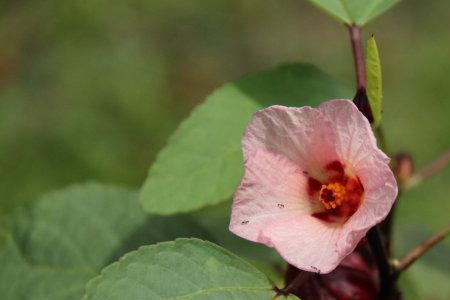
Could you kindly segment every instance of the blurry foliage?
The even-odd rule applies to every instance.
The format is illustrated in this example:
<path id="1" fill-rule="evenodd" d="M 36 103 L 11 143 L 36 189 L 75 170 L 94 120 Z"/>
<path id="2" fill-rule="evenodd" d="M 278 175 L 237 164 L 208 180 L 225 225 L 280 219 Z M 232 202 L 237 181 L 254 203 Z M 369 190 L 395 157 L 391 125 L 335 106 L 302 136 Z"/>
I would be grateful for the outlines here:
<path id="1" fill-rule="evenodd" d="M 273 66 L 285 61 L 300 61 L 313 63 L 337 78 L 353 82 L 353 69 L 346 28 L 339 26 L 305 1 L 293 0 L 244 1 L 206 0 L 181 1 L 141 0 L 41 1 L 22 0 L 18 1 L 0 1 L 0 188 L 0 214 L 11 210 L 43 192 L 75 182 L 90 179 L 139 187 L 144 180 L 150 163 L 181 119 L 215 87 L 249 72 Z M 373 32 L 377 37 L 383 69 L 384 111 L 383 119 L 391 152 L 406 150 L 411 153 L 420 167 L 450 146 L 450 83 L 450 38 L 448 34 L 450 2 L 443 0 L 427 1 L 406 0 L 364 29 L 365 39 Z M 402 253 L 447 222 L 450 210 L 449 191 L 449 168 L 409 193 L 403 195 L 399 204 L 397 252 Z M 419 289 L 424 289 L 413 279 L 430 275 L 428 290 L 446 296 L 433 276 L 449 271 L 440 254 L 449 252 L 450 245 L 447 241 L 431 252 L 423 262 L 411 269 L 407 282 Z"/>
<path id="2" fill-rule="evenodd" d="M 0 294 L 4 300 L 29 299 L 55 300 L 68 299 L 80 299 L 84 293 L 84 287 L 89 280 L 98 275 L 101 269 L 120 258 L 126 253 L 142 245 L 151 244 L 174 239 L 181 236 L 194 236 L 206 239 L 210 239 L 204 230 L 192 217 L 180 216 L 167 218 L 147 215 L 139 207 L 136 192 L 126 189 L 112 186 L 90 183 L 81 185 L 75 185 L 46 195 L 32 202 L 27 208 L 0 221 L 0 274 Z"/>

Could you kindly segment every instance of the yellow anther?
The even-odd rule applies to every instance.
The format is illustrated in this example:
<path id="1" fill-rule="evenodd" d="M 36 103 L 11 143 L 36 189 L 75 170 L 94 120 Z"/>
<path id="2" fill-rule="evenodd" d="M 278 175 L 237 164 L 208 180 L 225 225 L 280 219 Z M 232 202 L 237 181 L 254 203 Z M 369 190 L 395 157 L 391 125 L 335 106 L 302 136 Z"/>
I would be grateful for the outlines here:
<path id="1" fill-rule="evenodd" d="M 330 209 L 334 209 L 339 206 L 344 202 L 346 194 L 346 190 L 345 187 L 340 183 L 337 182 L 326 185 L 322 185 L 319 195 L 319 198 L 324 207 L 329 210 Z"/>

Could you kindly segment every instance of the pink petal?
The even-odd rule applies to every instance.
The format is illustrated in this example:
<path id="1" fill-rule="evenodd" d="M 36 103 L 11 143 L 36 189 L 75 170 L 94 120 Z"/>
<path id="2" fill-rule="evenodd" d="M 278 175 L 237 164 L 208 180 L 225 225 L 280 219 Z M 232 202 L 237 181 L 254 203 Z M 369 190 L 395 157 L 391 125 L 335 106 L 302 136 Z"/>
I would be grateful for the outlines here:
<path id="1" fill-rule="evenodd" d="M 324 178 L 323 170 L 323 166 L 338 158 L 334 146 L 335 140 L 334 133 L 331 129 L 332 123 L 326 118 L 322 114 L 319 110 L 308 107 L 297 108 L 280 106 L 272 106 L 256 113 L 246 129 L 242 141 L 245 160 L 256 149 L 263 149 L 276 154 L 282 155 L 290 160 L 306 171 L 310 172 L 310 175 L 318 179 Z"/>
<path id="2" fill-rule="evenodd" d="M 348 100 L 332 100 L 323 103 L 319 108 L 333 124 L 333 129 L 337 139 L 336 147 L 339 158 L 345 163 L 350 172 L 354 173 L 360 179 L 364 189 L 364 193 L 361 205 L 354 215 L 344 224 L 342 235 L 338 244 L 339 248 L 338 251 L 344 255 L 351 253 L 354 249 L 359 241 L 367 232 L 371 227 L 380 222 L 387 216 L 397 196 L 397 184 L 393 174 L 388 165 L 389 159 L 382 151 L 378 149 L 375 138 L 369 123 L 352 102 Z"/>
<path id="3" fill-rule="evenodd" d="M 397 196 L 398 190 L 396 181 L 392 172 L 388 166 L 377 161 L 368 160 L 366 163 L 373 163 L 371 175 L 363 173 L 369 169 L 362 171 L 360 169 L 358 175 L 366 180 L 362 180 L 363 185 L 370 187 L 365 190 L 361 205 L 354 215 L 350 217 L 344 225 L 342 235 L 339 244 L 343 253 L 348 253 L 352 252 L 358 242 L 367 232 L 371 227 L 381 222 L 387 216 L 393 205 Z"/>
<path id="4" fill-rule="evenodd" d="M 257 112 L 247 127 L 242 141 L 245 163 L 245 174 L 241 185 L 235 195 L 230 226 L 230 230 L 239 236 L 274 247 L 290 263 L 298 268 L 309 271 L 327 273 L 333 270 L 339 262 L 354 250 L 360 240 L 371 227 L 384 219 L 394 203 L 397 193 L 397 184 L 388 164 L 389 160 L 385 154 L 377 148 L 376 141 L 369 123 L 350 100 L 332 100 L 324 103 L 315 110 L 309 107 L 293 108 L 274 106 Z M 308 170 L 308 175 L 320 180 L 328 179 L 324 168 L 333 161 L 338 161 L 344 164 L 346 174 L 359 178 L 364 188 L 364 192 L 360 208 L 343 224 L 325 222 L 309 215 L 322 209 L 318 201 L 311 201 L 307 194 L 307 177 L 302 173 Z"/>
<path id="5" fill-rule="evenodd" d="M 335 146 L 338 157 L 344 164 L 348 164 L 352 167 L 356 169 L 358 165 L 368 159 L 374 159 L 388 164 L 389 159 L 377 146 L 375 137 L 368 121 L 353 103 L 349 100 L 338 99 L 328 101 L 321 104 L 318 108 L 328 120 L 331 125 L 328 130 L 331 130 L 336 142 Z"/>
<path id="6" fill-rule="evenodd" d="M 307 194 L 307 178 L 297 166 L 283 156 L 271 153 L 265 150 L 262 149 L 251 152 L 247 152 L 247 158 L 245 162 L 245 172 L 244 177 L 234 197 L 230 225 L 230 230 L 237 235 L 250 240 L 263 243 L 270 245 L 260 234 L 263 229 L 273 223 L 310 213 L 314 210 Z"/>
<path id="7" fill-rule="evenodd" d="M 315 217 L 309 216 L 303 216 L 299 218 L 294 218 L 278 223 L 266 228 L 262 233 L 273 245 L 282 257 L 289 263 L 300 269 L 317 273 L 328 273 L 335 269 L 336 267 L 345 256 L 337 252 L 337 245 L 341 232 L 341 227 L 321 221 Z"/>

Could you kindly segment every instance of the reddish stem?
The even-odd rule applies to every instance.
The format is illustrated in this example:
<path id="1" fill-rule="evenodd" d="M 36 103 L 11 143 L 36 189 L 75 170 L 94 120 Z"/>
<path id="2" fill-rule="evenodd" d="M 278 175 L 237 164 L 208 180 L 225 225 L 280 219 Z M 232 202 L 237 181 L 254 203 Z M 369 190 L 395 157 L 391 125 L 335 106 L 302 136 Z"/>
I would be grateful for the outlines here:
<path id="1" fill-rule="evenodd" d="M 432 236 L 421 244 L 415 248 L 401 260 L 396 269 L 397 275 L 406 269 L 418 259 L 424 255 L 430 249 L 441 241 L 448 235 L 450 234 L 450 223 L 448 225 Z"/>
<path id="2" fill-rule="evenodd" d="M 450 163 L 450 150 L 448 150 L 448 151 L 439 157 L 439 158 L 423 168 L 423 169 L 419 171 L 417 175 L 421 178 L 425 178 L 429 177 L 440 170 L 446 166 Z"/>
<path id="3" fill-rule="evenodd" d="M 395 282 L 393 279 L 393 271 L 391 267 L 387 253 L 385 244 L 383 243 L 382 234 L 378 224 L 371 229 L 369 231 L 367 235 L 370 247 L 379 271 L 380 287 L 380 299 L 397 299 L 397 294 Z"/>
<path id="4" fill-rule="evenodd" d="M 289 285 L 282 289 L 275 289 L 276 292 L 278 297 L 280 295 L 287 296 L 291 293 L 296 289 L 300 288 L 306 280 L 310 274 L 309 272 L 304 271 L 300 271 L 294 279 Z"/>
<path id="5" fill-rule="evenodd" d="M 360 35 L 360 28 L 355 25 L 347 25 L 350 36 L 351 42 L 354 61 L 357 87 L 357 91 L 358 90 L 365 88 L 366 82 L 365 69 L 364 58 L 361 44 Z"/>
<path id="6" fill-rule="evenodd" d="M 445 167 L 450 163 L 450 150 L 446 150 L 448 151 L 442 154 L 439 158 L 425 166 L 425 167 L 416 173 L 411 176 L 404 184 L 404 189 L 408 190 L 416 186 L 424 180 L 430 177 Z"/>
<path id="7" fill-rule="evenodd" d="M 353 102 L 369 121 L 371 124 L 374 121 L 365 86 L 366 86 L 366 77 L 365 70 L 364 57 L 360 37 L 360 28 L 355 25 L 347 25 L 349 32 L 351 43 L 354 61 L 356 78 L 356 93 L 354 97 Z"/>

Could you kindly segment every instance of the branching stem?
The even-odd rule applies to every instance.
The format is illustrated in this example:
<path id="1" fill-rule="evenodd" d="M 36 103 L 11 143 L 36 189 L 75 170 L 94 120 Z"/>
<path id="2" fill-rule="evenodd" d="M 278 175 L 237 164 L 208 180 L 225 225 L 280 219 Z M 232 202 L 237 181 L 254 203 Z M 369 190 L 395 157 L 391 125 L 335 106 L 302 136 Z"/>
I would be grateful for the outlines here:
<path id="1" fill-rule="evenodd" d="M 421 257 L 434 246 L 443 240 L 444 238 L 450 234 L 450 223 L 448 225 L 419 245 L 410 252 L 401 260 L 396 268 L 396 276 L 397 276 L 406 269 L 418 259 Z"/>
<path id="2" fill-rule="evenodd" d="M 406 181 L 404 185 L 404 189 L 408 190 L 416 186 L 424 180 L 428 178 L 436 173 L 445 167 L 450 163 L 450 149 L 449 149 L 437 159 L 427 165 L 422 169 L 412 176 L 411 177 L 408 181 Z"/>

